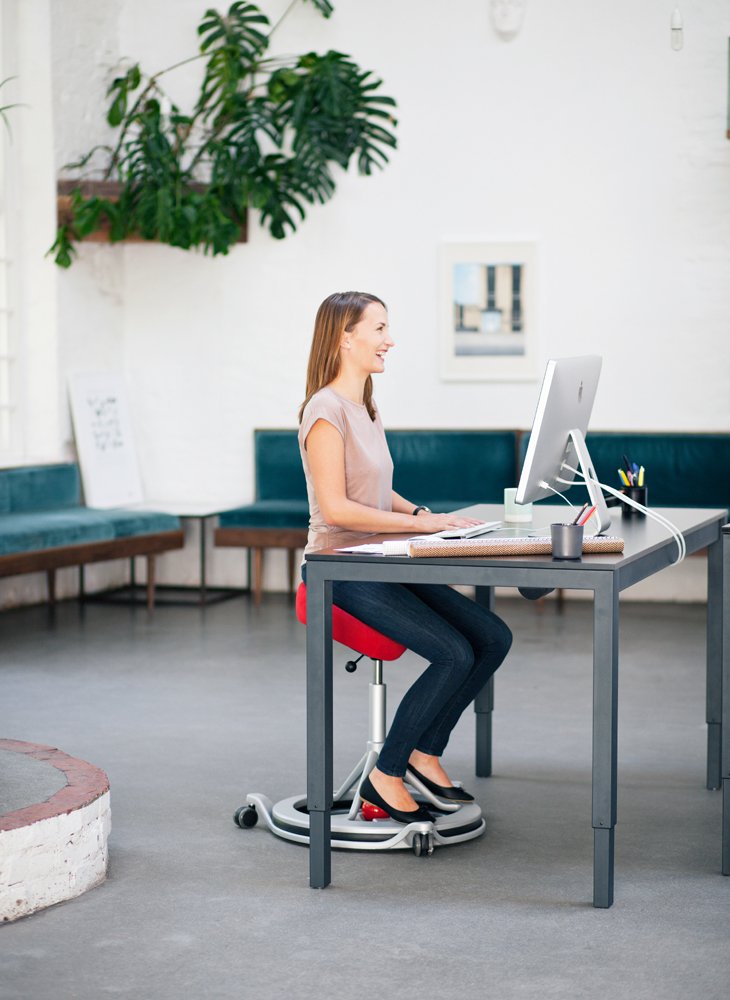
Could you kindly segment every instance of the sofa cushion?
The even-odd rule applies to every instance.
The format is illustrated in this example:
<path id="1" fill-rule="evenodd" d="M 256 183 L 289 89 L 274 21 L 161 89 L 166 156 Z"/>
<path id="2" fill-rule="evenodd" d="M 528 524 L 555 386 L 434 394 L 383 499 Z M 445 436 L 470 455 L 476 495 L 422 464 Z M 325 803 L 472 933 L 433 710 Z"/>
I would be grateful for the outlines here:
<path id="1" fill-rule="evenodd" d="M 248 505 L 221 513 L 219 517 L 220 527 L 308 529 L 309 511 L 307 500 L 271 500 L 258 501 Z"/>
<path id="2" fill-rule="evenodd" d="M 394 490 L 414 503 L 423 503 L 435 510 L 449 510 L 478 503 L 503 503 L 503 489 L 517 485 L 517 439 L 514 431 L 428 430 L 397 430 L 385 432 L 394 464 Z"/>
<path id="3" fill-rule="evenodd" d="M 730 434 L 663 432 L 589 432 L 586 439 L 589 452 L 598 479 L 610 486 L 620 489 L 618 471 L 624 455 L 645 469 L 645 483 L 648 488 L 648 502 L 650 506 L 669 507 L 699 507 L 727 509 L 730 505 Z M 523 462 L 530 434 L 524 434 L 520 446 L 521 460 Z"/>
<path id="4" fill-rule="evenodd" d="M 633 462 L 645 467 L 645 484 L 648 488 L 648 501 L 650 506 L 726 508 L 730 505 L 730 435 L 725 434 L 589 432 L 586 440 L 597 476 L 601 481 L 618 488 L 618 468 L 625 453 Z"/>
<path id="5" fill-rule="evenodd" d="M 0 555 L 43 549 L 64 547 L 86 543 L 109 540 L 115 538 L 111 522 L 87 516 L 86 508 L 69 508 L 61 511 L 17 513 L 0 516 Z"/>
<path id="6" fill-rule="evenodd" d="M 255 430 L 254 436 L 256 500 L 306 500 L 306 484 L 300 455 L 296 430 Z"/>
<path id="7" fill-rule="evenodd" d="M 166 514 L 120 510 L 95 510 L 78 506 L 55 511 L 37 511 L 0 515 L 0 555 L 51 548 L 57 548 L 167 531 L 179 530 L 179 519 Z"/>
<path id="8" fill-rule="evenodd" d="M 33 511 L 71 507 L 77 506 L 80 502 L 80 478 L 77 464 L 66 463 L 54 465 L 22 467 L 0 471 L 0 478 L 6 478 L 9 495 L 9 504 L 7 508 L 9 512 Z"/>
<path id="9" fill-rule="evenodd" d="M 180 519 L 176 516 L 165 513 L 115 508 L 95 511 L 91 513 L 106 517 L 112 526 L 115 538 L 123 538 L 147 534 L 153 534 L 180 530 Z"/>

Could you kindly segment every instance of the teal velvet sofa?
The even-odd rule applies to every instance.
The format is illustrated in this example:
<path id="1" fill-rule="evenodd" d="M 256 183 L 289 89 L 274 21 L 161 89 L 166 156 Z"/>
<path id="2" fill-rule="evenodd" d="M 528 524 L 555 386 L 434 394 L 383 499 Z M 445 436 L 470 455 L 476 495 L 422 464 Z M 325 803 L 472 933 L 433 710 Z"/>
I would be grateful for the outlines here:
<path id="1" fill-rule="evenodd" d="M 530 431 L 508 430 L 423 430 L 393 430 L 386 432 L 395 467 L 394 488 L 399 494 L 440 513 L 479 503 L 503 503 L 503 489 L 517 485 Z M 610 486 L 618 483 L 617 469 L 624 454 L 645 467 L 650 506 L 730 508 L 730 435 L 721 433 L 639 432 L 596 432 L 588 432 L 588 445 L 598 477 Z M 305 482 L 299 454 L 296 430 L 261 430 L 254 430 L 254 463 L 255 497 L 253 503 L 222 513 L 215 535 L 216 546 L 249 548 L 253 554 L 252 587 L 256 603 L 261 599 L 263 558 L 265 549 L 275 547 L 287 549 L 290 590 L 294 588 L 296 550 L 304 547 L 307 538 L 308 510 Z M 575 488 L 576 501 L 580 502 L 579 489 Z"/>
<path id="2" fill-rule="evenodd" d="M 55 572 L 61 567 L 80 566 L 80 594 L 83 599 L 83 568 L 85 564 L 113 559 L 145 556 L 147 560 L 147 600 L 149 608 L 153 607 L 155 579 L 154 561 L 157 554 L 183 546 L 183 535 L 178 518 L 167 514 L 129 509 L 94 510 L 83 505 L 78 465 L 72 463 L 0 469 L 0 577 L 43 571 L 47 574 L 49 602 L 55 601 Z"/>
<path id="3" fill-rule="evenodd" d="M 461 430 L 391 430 L 386 433 L 395 468 L 394 489 L 400 494 L 437 512 L 443 512 L 481 502 L 502 503 L 504 488 L 516 485 L 518 434 L 513 431 Z M 305 481 L 300 459 L 296 430 L 260 430 L 254 430 L 254 460 L 255 498 L 251 504 L 222 513 L 215 534 L 215 545 L 226 547 L 245 547 L 253 552 L 252 585 L 255 602 L 260 603 L 264 551 L 268 548 L 287 549 L 290 591 L 294 588 L 296 551 L 306 545 L 309 515 Z"/>
<path id="4" fill-rule="evenodd" d="M 615 488 L 620 489 L 618 470 L 624 455 L 645 469 L 645 484 L 648 489 L 648 505 L 654 507 L 695 507 L 729 509 L 730 505 L 730 433 L 626 432 L 589 431 L 585 439 L 598 480 Z M 520 465 L 523 461 L 530 433 L 524 432 L 520 442 Z M 586 495 L 585 490 L 574 487 L 569 497 Z"/>

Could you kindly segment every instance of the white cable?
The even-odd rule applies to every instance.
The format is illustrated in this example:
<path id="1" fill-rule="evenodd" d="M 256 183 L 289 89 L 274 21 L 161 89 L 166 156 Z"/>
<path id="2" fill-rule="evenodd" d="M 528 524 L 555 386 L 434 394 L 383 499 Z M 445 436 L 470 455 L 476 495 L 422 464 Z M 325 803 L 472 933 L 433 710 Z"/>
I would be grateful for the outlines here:
<path id="1" fill-rule="evenodd" d="M 676 541 L 678 548 L 678 557 L 675 561 L 675 565 L 682 562 L 686 555 L 686 542 L 680 530 L 670 521 L 655 510 L 650 509 L 617 490 L 600 482 L 595 478 L 586 476 L 583 471 L 565 464 L 562 466 L 580 477 L 587 483 L 589 482 L 612 495 L 628 506 L 635 508 L 665 527 Z M 574 484 L 570 482 L 559 478 L 556 480 L 569 486 Z"/>
<path id="2" fill-rule="evenodd" d="M 545 481 L 539 481 L 538 485 L 542 488 L 544 488 L 549 490 L 556 495 L 561 497 L 570 507 L 574 506 L 570 500 L 566 497 L 564 493 L 556 490 Z"/>
<path id="3" fill-rule="evenodd" d="M 611 494 L 627 505 L 633 507 L 653 519 L 667 529 L 677 542 L 678 550 L 678 557 L 676 563 L 682 562 L 686 555 L 686 543 L 680 530 L 670 521 L 655 510 L 649 509 L 621 492 L 590 477 L 590 482 Z M 566 464 L 564 467 L 580 476 L 588 483 L 589 479 L 581 470 L 574 469 Z M 568 481 L 558 480 L 564 483 Z"/>

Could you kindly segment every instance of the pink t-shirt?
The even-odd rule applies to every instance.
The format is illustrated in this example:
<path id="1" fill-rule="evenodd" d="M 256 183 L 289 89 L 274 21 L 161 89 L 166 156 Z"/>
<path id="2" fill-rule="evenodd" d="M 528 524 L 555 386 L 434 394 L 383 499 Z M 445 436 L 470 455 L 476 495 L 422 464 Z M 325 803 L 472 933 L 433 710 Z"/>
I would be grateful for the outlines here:
<path id="1" fill-rule="evenodd" d="M 357 544 L 370 533 L 356 532 L 326 524 L 319 508 L 312 481 L 306 448 L 306 438 L 317 420 L 324 419 L 337 429 L 344 441 L 346 494 L 349 499 L 366 506 L 386 511 L 392 511 L 392 483 L 393 465 L 379 413 L 376 408 L 376 420 L 371 420 L 365 405 L 352 402 L 326 386 L 313 395 L 305 408 L 299 431 L 299 445 L 306 480 L 310 513 L 309 535 L 305 552 L 309 553 L 327 548 Z"/>

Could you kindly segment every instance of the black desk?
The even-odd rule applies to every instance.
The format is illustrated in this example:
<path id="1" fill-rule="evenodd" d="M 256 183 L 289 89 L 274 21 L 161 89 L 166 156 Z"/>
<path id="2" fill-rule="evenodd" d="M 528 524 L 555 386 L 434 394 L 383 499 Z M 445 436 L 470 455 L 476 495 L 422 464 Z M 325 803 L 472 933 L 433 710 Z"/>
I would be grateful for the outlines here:
<path id="1" fill-rule="evenodd" d="M 667 531 L 650 519 L 623 519 L 616 512 L 611 532 L 625 538 L 624 553 L 586 556 L 578 563 L 555 563 L 547 556 L 437 559 L 373 556 L 326 551 L 307 558 L 307 791 L 310 820 L 310 886 L 324 889 L 331 881 L 330 818 L 333 791 L 332 762 L 332 694 L 331 583 L 335 580 L 381 581 L 475 585 L 477 600 L 491 606 L 494 586 L 567 588 L 594 591 L 593 680 L 592 824 L 594 831 L 594 907 L 611 907 L 613 900 L 614 872 L 614 830 L 617 819 L 617 698 L 619 658 L 619 592 L 674 563 L 678 547 Z M 730 574 L 730 565 L 723 574 L 722 528 L 728 517 L 725 510 L 667 509 L 660 511 L 682 531 L 689 553 L 708 547 L 707 684 L 708 759 L 707 787 L 714 789 L 721 787 L 721 712 L 730 705 L 730 684 L 726 683 L 723 707 L 723 622 L 730 630 L 730 580 L 723 590 L 723 576 Z M 491 774 L 491 688 L 487 686 L 475 703 L 477 727 L 477 775 Z M 730 738 L 725 747 L 725 847 L 723 859 L 730 865 Z M 536 507 L 535 526 L 564 518 L 565 507 Z M 502 506 L 488 505 L 469 508 L 470 515 L 493 521 L 502 517 Z"/>

